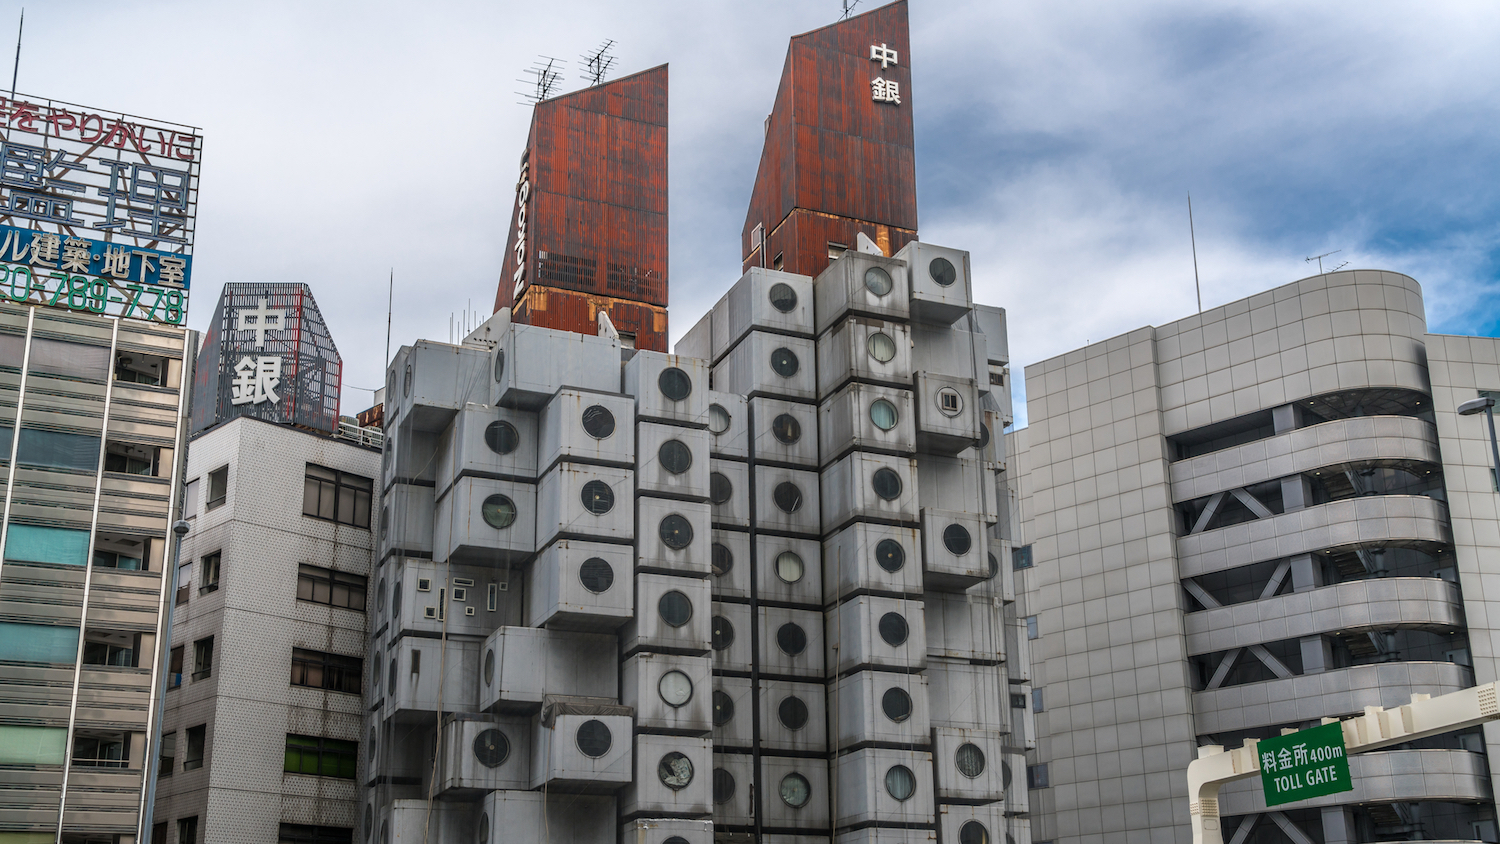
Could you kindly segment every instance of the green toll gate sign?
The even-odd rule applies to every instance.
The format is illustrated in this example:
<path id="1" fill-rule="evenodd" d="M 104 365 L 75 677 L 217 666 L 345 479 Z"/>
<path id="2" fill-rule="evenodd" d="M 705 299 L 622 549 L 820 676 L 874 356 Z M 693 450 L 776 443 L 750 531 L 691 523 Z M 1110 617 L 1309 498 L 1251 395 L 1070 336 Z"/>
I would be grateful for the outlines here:
<path id="1" fill-rule="evenodd" d="M 1353 790 L 1341 723 L 1335 722 L 1281 736 L 1261 740 L 1257 747 L 1266 806 L 1271 806 Z"/>

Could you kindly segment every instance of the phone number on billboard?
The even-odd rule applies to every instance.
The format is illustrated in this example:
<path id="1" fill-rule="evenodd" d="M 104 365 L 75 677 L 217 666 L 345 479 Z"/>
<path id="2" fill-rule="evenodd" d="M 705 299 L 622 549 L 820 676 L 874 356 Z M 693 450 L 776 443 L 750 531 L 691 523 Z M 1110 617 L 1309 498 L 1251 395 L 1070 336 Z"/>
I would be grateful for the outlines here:
<path id="1" fill-rule="evenodd" d="M 123 284 L 102 279 L 56 272 L 36 273 L 29 267 L 0 264 L 0 293 L 13 301 L 85 312 L 146 320 L 173 325 L 181 325 L 185 322 L 186 298 L 181 290 L 150 285 Z"/>

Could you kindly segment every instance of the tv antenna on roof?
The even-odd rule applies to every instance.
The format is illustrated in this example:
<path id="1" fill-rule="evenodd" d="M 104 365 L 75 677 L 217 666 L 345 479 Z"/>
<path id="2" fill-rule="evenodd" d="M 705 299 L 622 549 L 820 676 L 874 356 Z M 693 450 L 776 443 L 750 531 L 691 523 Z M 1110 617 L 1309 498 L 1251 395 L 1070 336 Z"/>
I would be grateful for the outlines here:
<path id="1" fill-rule="evenodd" d="M 1325 272 L 1322 263 L 1322 259 L 1331 255 L 1341 252 L 1341 249 L 1306 258 L 1305 262 L 1309 262 L 1317 261 L 1319 266 L 1319 274 L 1324 276 Z M 1335 272 L 1343 267 L 1348 265 L 1349 261 L 1345 261 L 1328 272 Z"/>
<path id="2" fill-rule="evenodd" d="M 589 80 L 589 86 L 596 86 L 602 83 L 615 61 L 615 57 L 607 52 L 616 42 L 612 40 L 606 40 L 593 54 L 584 54 L 579 57 L 586 63 L 587 69 L 582 78 Z"/>
<path id="3" fill-rule="evenodd" d="M 842 13 L 839 20 L 843 20 L 849 18 L 853 11 L 860 1 L 861 0 L 842 0 Z"/>
<path id="4" fill-rule="evenodd" d="M 563 60 L 545 56 L 539 56 L 537 61 L 524 72 L 532 78 L 524 78 L 516 80 L 533 85 L 531 92 L 517 92 L 525 101 L 521 105 L 534 105 L 551 97 L 561 78 Z"/>

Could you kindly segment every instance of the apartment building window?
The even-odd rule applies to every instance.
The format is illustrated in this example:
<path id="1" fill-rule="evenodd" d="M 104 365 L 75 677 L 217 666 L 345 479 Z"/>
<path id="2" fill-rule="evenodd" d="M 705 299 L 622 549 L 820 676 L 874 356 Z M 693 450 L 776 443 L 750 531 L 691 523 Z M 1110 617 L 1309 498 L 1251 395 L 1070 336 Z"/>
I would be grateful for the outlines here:
<path id="1" fill-rule="evenodd" d="M 189 561 L 178 566 L 175 605 L 179 606 L 188 603 L 190 596 L 189 592 L 192 578 L 192 563 Z"/>
<path id="2" fill-rule="evenodd" d="M 208 473 L 208 497 L 206 503 L 206 509 L 211 510 L 224 504 L 227 498 L 227 484 L 229 469 L 227 465 Z"/>
<path id="3" fill-rule="evenodd" d="M 1013 570 L 1030 569 L 1033 565 L 1032 546 L 1028 545 L 1016 547 L 1012 549 L 1012 558 Z"/>
<path id="4" fill-rule="evenodd" d="M 294 648 L 291 663 L 291 685 L 358 694 L 362 693 L 362 659 L 324 652 Z"/>
<path id="5" fill-rule="evenodd" d="M 180 687 L 183 679 L 184 645 L 171 648 L 169 657 L 168 688 L 173 689 Z"/>
<path id="6" fill-rule="evenodd" d="M 361 611 L 365 611 L 367 578 L 313 565 L 301 564 L 299 568 L 297 592 L 298 600 Z"/>
<path id="7" fill-rule="evenodd" d="M 200 577 L 200 594 L 216 591 L 219 587 L 222 552 L 217 551 L 202 558 L 202 565 Z"/>
<path id="8" fill-rule="evenodd" d="M 211 636 L 194 642 L 194 671 L 192 677 L 194 681 L 205 679 L 212 676 L 214 648 L 214 638 Z"/>
<path id="9" fill-rule="evenodd" d="M 165 820 L 153 824 L 151 835 L 151 844 L 167 844 L 168 824 Z"/>
<path id="10" fill-rule="evenodd" d="M 78 767 L 123 769 L 127 766 L 126 749 L 127 736 L 123 734 L 90 734 L 84 733 L 76 736 L 74 740 L 72 759 L 74 766 Z"/>
<path id="11" fill-rule="evenodd" d="M 203 766 L 206 736 L 206 724 L 186 729 L 186 752 L 183 765 L 183 771 L 199 769 Z"/>
<path id="12" fill-rule="evenodd" d="M 1043 712 L 1045 709 L 1042 689 L 1033 689 L 1031 692 L 1032 711 L 1035 713 Z"/>
<path id="13" fill-rule="evenodd" d="M 122 633 L 90 630 L 85 635 L 83 661 L 84 665 L 120 667 L 137 667 L 136 656 L 139 634 Z"/>
<path id="14" fill-rule="evenodd" d="M 1010 706 L 1014 709 L 1025 709 L 1027 701 L 1026 700 L 1026 696 L 1022 693 L 1012 693 L 1010 696 Z"/>
<path id="15" fill-rule="evenodd" d="M 198 816 L 179 819 L 177 823 L 178 827 L 178 831 L 177 844 L 197 844 L 198 824 Z"/>
<path id="16" fill-rule="evenodd" d="M 190 520 L 196 517 L 197 511 L 198 496 L 200 485 L 200 479 L 195 479 L 186 483 L 184 490 L 183 505 L 182 514 L 184 519 Z"/>
<path id="17" fill-rule="evenodd" d="M 160 449 L 154 447 L 109 440 L 106 444 L 105 463 L 104 470 L 108 472 L 147 476 L 157 476 L 160 457 Z"/>
<path id="18" fill-rule="evenodd" d="M 368 529 L 370 524 L 373 483 L 370 479 L 307 463 L 304 488 L 303 515 Z"/>
<path id="19" fill-rule="evenodd" d="M 1035 640 L 1039 638 L 1038 617 L 1034 615 L 1025 617 L 1025 621 L 1027 633 L 1028 640 Z"/>
<path id="20" fill-rule="evenodd" d="M 284 772 L 352 779 L 356 777 L 358 746 L 357 742 L 346 741 L 317 737 L 288 734 L 286 738 Z"/>
<path id="21" fill-rule="evenodd" d="M 279 829 L 277 844 L 353 844 L 353 828 L 348 828 L 281 823 Z"/>
<path id="22" fill-rule="evenodd" d="M 158 766 L 158 778 L 164 778 L 172 776 L 175 763 L 176 747 L 176 741 L 177 735 L 175 731 L 163 735 L 160 746 Z"/>
<path id="23" fill-rule="evenodd" d="M 1041 764 L 1033 765 L 1027 767 L 1027 785 L 1028 789 L 1040 789 L 1050 787 L 1046 762 Z"/>

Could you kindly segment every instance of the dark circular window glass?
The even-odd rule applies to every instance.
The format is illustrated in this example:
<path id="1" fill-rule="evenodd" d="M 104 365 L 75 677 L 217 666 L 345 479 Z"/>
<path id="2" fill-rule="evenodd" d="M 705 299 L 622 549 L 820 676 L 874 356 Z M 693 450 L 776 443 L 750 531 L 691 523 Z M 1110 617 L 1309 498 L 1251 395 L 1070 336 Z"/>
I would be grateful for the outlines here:
<path id="1" fill-rule="evenodd" d="M 614 577 L 612 568 L 607 561 L 598 557 L 587 558 L 579 567 L 579 579 L 586 589 L 593 593 L 598 594 L 605 592 L 611 587 Z"/>
<path id="2" fill-rule="evenodd" d="M 672 751 L 660 758 L 658 765 L 658 779 L 670 789 L 675 791 L 684 788 L 692 782 L 694 772 L 692 764 L 688 757 L 680 752 Z"/>
<path id="3" fill-rule="evenodd" d="M 789 378 L 795 375 L 799 368 L 799 362 L 797 356 L 790 350 L 784 347 L 780 347 L 771 352 L 771 365 L 774 372 L 783 377 Z"/>
<path id="4" fill-rule="evenodd" d="M 709 429 L 711 433 L 717 436 L 727 431 L 731 424 L 731 417 L 728 411 L 721 405 L 715 403 L 709 406 Z"/>
<path id="5" fill-rule="evenodd" d="M 674 590 L 662 595 L 658 602 L 658 610 L 663 621 L 672 627 L 679 628 L 687 624 L 692 614 L 691 601 L 682 592 Z"/>
<path id="6" fill-rule="evenodd" d="M 690 844 L 687 839 L 680 836 L 671 836 L 663 841 L 662 844 Z"/>
<path id="7" fill-rule="evenodd" d="M 592 405 L 584 410 L 582 416 L 582 424 L 585 432 L 595 439 L 605 439 L 612 435 L 615 429 L 615 420 L 612 413 L 606 408 L 601 405 Z"/>
<path id="8" fill-rule="evenodd" d="M 896 499 L 901 493 L 903 485 L 901 479 L 897 473 L 889 468 L 882 467 L 875 472 L 872 477 L 872 487 L 877 496 L 887 501 Z"/>
<path id="9" fill-rule="evenodd" d="M 689 447 L 679 440 L 673 439 L 662 443 L 658 451 L 658 458 L 664 469 L 673 474 L 681 474 L 687 471 L 692 463 L 692 456 Z"/>
<path id="10" fill-rule="evenodd" d="M 990 837 L 987 830 L 980 822 L 973 820 L 968 820 L 960 827 L 958 837 L 958 844 L 991 844 Z"/>
<path id="11" fill-rule="evenodd" d="M 982 452 L 989 445 L 991 434 L 987 425 L 981 422 L 980 427 L 980 437 L 977 448 Z"/>
<path id="12" fill-rule="evenodd" d="M 985 771 L 986 761 L 983 751 L 976 745 L 971 743 L 965 743 L 958 748 L 955 755 L 955 764 L 960 773 L 970 779 L 977 778 Z"/>
<path id="13" fill-rule="evenodd" d="M 392 614 L 393 618 L 399 619 L 401 614 L 402 594 L 402 585 L 399 581 L 395 583 L 392 592 Z"/>
<path id="14" fill-rule="evenodd" d="M 731 646 L 735 637 L 735 632 L 733 626 L 727 618 L 715 615 L 712 619 L 711 643 L 714 650 L 721 651 Z"/>
<path id="15" fill-rule="evenodd" d="M 914 794 L 916 784 L 914 775 L 910 769 L 902 765 L 893 765 L 887 772 L 885 776 L 885 786 L 888 794 L 900 802 L 908 799 Z"/>
<path id="16" fill-rule="evenodd" d="M 403 397 L 411 397 L 414 374 L 413 364 L 409 363 L 405 366 L 403 382 Z"/>
<path id="17" fill-rule="evenodd" d="M 791 773 L 782 778 L 779 788 L 779 794 L 784 803 L 795 809 L 800 809 L 809 802 L 811 795 L 810 785 L 807 779 L 799 773 Z"/>
<path id="18" fill-rule="evenodd" d="M 870 406 L 869 415 L 870 419 L 880 430 L 888 431 L 895 427 L 898 421 L 898 412 L 894 404 L 883 398 L 877 398 Z"/>
<path id="19" fill-rule="evenodd" d="M 509 527 L 515 522 L 517 514 L 514 502 L 504 495 L 496 494 L 487 497 L 482 504 L 481 513 L 483 520 L 492 527 L 498 529 L 504 529 Z"/>
<path id="20" fill-rule="evenodd" d="M 714 726 L 722 726 L 728 723 L 733 718 L 735 710 L 733 699 L 726 693 L 720 690 L 715 690 L 712 695 L 713 717 Z"/>
<path id="21" fill-rule="evenodd" d="M 693 389 L 691 379 L 683 369 L 675 367 L 670 367 L 663 370 L 659 376 L 658 381 L 659 389 L 665 397 L 673 401 L 680 401 L 688 397 Z"/>
<path id="22" fill-rule="evenodd" d="M 485 685 L 489 686 L 493 684 L 495 663 L 495 657 L 493 649 L 487 649 L 483 664 L 483 677 Z"/>
<path id="23" fill-rule="evenodd" d="M 801 557 L 793 551 L 788 550 L 779 553 L 774 562 L 774 569 L 779 579 L 788 584 L 794 584 L 800 581 L 805 573 L 805 565 Z"/>
<path id="24" fill-rule="evenodd" d="M 882 297 L 890 293 L 893 288 L 893 279 L 883 267 L 873 266 L 867 269 L 864 274 L 864 283 L 867 289 L 877 297 Z"/>
<path id="25" fill-rule="evenodd" d="M 386 583 L 384 578 L 381 578 L 377 590 L 377 611 L 384 611 L 386 600 Z"/>
<path id="26" fill-rule="evenodd" d="M 715 575 L 721 576 L 729 572 L 733 567 L 733 555 L 728 547 L 720 543 L 713 543 L 711 550 L 711 562 L 712 570 Z"/>
<path id="27" fill-rule="evenodd" d="M 799 656 L 807 647 L 807 635 L 803 628 L 795 623 L 789 622 L 782 625 L 778 630 L 776 636 L 778 647 L 789 656 Z"/>
<path id="28" fill-rule="evenodd" d="M 778 706 L 778 717 L 782 724 L 790 730 L 794 731 L 802 729 L 807 723 L 809 716 L 809 709 L 803 700 L 795 696 L 788 696 L 781 701 Z"/>
<path id="29" fill-rule="evenodd" d="M 1001 761 L 1002 783 L 1002 789 L 1009 789 L 1012 782 L 1012 773 L 1010 767 L 1003 757 Z"/>
<path id="30" fill-rule="evenodd" d="M 596 719 L 592 719 L 583 723 L 578 729 L 576 737 L 576 743 L 580 751 L 585 755 L 591 758 L 599 758 L 608 753 L 612 746 L 612 734 L 604 723 Z"/>
<path id="31" fill-rule="evenodd" d="M 378 693 L 381 682 L 381 662 L 380 655 L 377 651 L 373 664 L 372 690 Z"/>
<path id="32" fill-rule="evenodd" d="M 883 640 L 888 644 L 894 647 L 900 646 L 906 641 L 909 634 L 908 625 L 903 616 L 895 612 L 888 612 L 883 615 L 878 623 L 878 630 Z"/>
<path id="33" fill-rule="evenodd" d="M 715 472 L 710 474 L 710 499 L 713 504 L 723 504 L 728 502 L 732 496 L 733 489 L 731 481 L 721 473 Z"/>
<path id="34" fill-rule="evenodd" d="M 389 505 L 382 508 L 380 520 L 380 536 L 383 538 L 387 536 L 389 531 L 390 511 Z"/>
<path id="35" fill-rule="evenodd" d="M 796 292 L 788 285 L 778 281 L 769 289 L 769 301 L 777 310 L 783 313 L 788 313 L 796 307 L 798 299 Z"/>
<path id="36" fill-rule="evenodd" d="M 713 800 L 715 804 L 724 804 L 733 798 L 736 787 L 736 783 L 732 775 L 726 769 L 716 768 L 713 773 L 712 787 L 713 791 Z"/>
<path id="37" fill-rule="evenodd" d="M 486 445 L 497 454 L 504 455 L 510 454 L 519 447 L 519 435 L 517 429 L 507 421 L 494 421 L 487 426 L 484 435 Z"/>
<path id="38" fill-rule="evenodd" d="M 998 559 L 996 557 L 993 553 L 988 554 L 989 573 L 988 574 L 989 578 L 993 578 L 999 574 L 1000 570 Z"/>
<path id="39" fill-rule="evenodd" d="M 388 677 L 388 694 L 395 695 L 397 684 L 397 668 L 398 664 L 397 660 L 394 656 L 390 661 Z"/>
<path id="40" fill-rule="evenodd" d="M 775 418 L 772 423 L 771 430 L 776 439 L 783 444 L 789 445 L 797 443 L 801 436 L 801 429 L 799 421 L 789 414 L 782 413 Z"/>
<path id="41" fill-rule="evenodd" d="M 873 332 L 867 340 L 867 351 L 877 362 L 884 363 L 891 361 L 895 356 L 897 348 L 894 340 L 888 335 L 883 332 Z"/>
<path id="42" fill-rule="evenodd" d="M 895 573 L 903 568 L 905 560 L 905 552 L 900 543 L 891 539 L 882 539 L 875 547 L 875 558 L 878 565 L 887 572 Z"/>
<path id="43" fill-rule="evenodd" d="M 795 513 L 800 507 L 802 503 L 802 492 L 795 484 L 789 481 L 784 481 L 776 486 L 773 492 L 773 500 L 777 507 L 788 514 Z"/>
<path id="44" fill-rule="evenodd" d="M 951 286 L 957 278 L 955 267 L 947 258 L 937 257 L 932 260 L 929 265 L 929 272 L 934 281 L 941 286 Z"/>
<path id="45" fill-rule="evenodd" d="M 494 378 L 496 382 L 501 382 L 503 379 L 505 364 L 505 351 L 501 348 L 496 354 L 494 366 Z"/>
<path id="46" fill-rule="evenodd" d="M 369 842 L 373 834 L 373 807 L 367 804 L 364 814 L 363 828 L 364 832 L 364 841 Z"/>
<path id="47" fill-rule="evenodd" d="M 608 484 L 598 480 L 591 480 L 584 484 L 581 493 L 581 500 L 584 508 L 594 515 L 602 515 L 607 513 L 614 507 L 615 499 L 613 491 Z"/>
<path id="48" fill-rule="evenodd" d="M 675 513 L 668 515 L 661 520 L 659 527 L 659 535 L 663 543 L 669 548 L 675 550 L 681 550 L 686 548 L 691 544 L 694 537 L 694 532 L 691 525 L 685 517 Z"/>
<path id="49" fill-rule="evenodd" d="M 510 744 L 506 737 L 499 729 L 487 729 L 479 733 L 474 740 L 472 747 L 477 760 L 486 767 L 493 768 L 502 764 L 508 757 L 510 750 Z"/>
<path id="50" fill-rule="evenodd" d="M 971 536 L 967 529 L 957 524 L 951 524 L 943 530 L 942 538 L 945 548 L 956 556 L 962 556 L 968 553 L 972 544 Z"/>
<path id="51" fill-rule="evenodd" d="M 883 713 L 891 720 L 898 723 L 903 722 L 909 718 L 912 712 L 912 701 L 907 692 L 902 689 L 892 687 L 883 694 L 881 703 Z"/>

